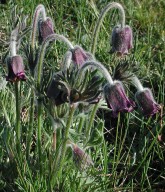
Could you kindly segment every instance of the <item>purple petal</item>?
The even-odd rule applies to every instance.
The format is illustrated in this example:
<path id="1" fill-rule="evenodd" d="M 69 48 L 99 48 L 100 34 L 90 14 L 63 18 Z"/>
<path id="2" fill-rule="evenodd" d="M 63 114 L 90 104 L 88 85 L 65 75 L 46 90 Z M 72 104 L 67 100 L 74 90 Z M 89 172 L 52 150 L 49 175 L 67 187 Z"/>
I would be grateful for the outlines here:
<path id="1" fill-rule="evenodd" d="M 117 26 L 113 29 L 112 36 L 112 53 L 115 52 L 119 54 L 117 55 L 123 55 L 128 54 L 130 48 L 131 49 L 133 47 L 132 44 L 132 30 L 129 26 L 125 26 L 124 28 L 119 27 L 121 26 Z"/>
<path id="2" fill-rule="evenodd" d="M 117 81 L 115 81 L 113 85 L 106 85 L 104 89 L 104 92 L 107 103 L 109 108 L 111 108 L 113 112 L 113 116 L 116 117 L 117 117 L 118 113 L 121 112 L 130 112 L 134 109 L 135 105 L 135 103 L 133 101 L 129 100 L 125 93 L 124 89 L 121 82 Z"/>
<path id="3" fill-rule="evenodd" d="M 160 105 L 156 103 L 153 97 L 151 90 L 147 88 L 146 88 L 142 91 L 138 91 L 135 95 L 136 100 L 142 112 L 145 116 L 151 116 L 158 112 L 160 109 Z"/>

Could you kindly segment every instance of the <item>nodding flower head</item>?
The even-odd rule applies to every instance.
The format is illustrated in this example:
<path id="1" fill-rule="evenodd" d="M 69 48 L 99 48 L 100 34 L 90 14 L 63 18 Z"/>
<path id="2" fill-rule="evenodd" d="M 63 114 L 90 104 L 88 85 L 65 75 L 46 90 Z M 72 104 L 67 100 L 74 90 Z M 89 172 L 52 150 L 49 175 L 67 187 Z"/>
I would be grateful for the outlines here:
<path id="1" fill-rule="evenodd" d="M 92 59 L 92 55 L 89 53 L 85 51 L 79 46 L 75 46 L 74 49 L 70 50 L 72 51 L 72 59 L 75 65 L 82 66 L 84 62 L 85 62 Z"/>
<path id="2" fill-rule="evenodd" d="M 24 69 L 23 60 L 21 56 L 17 55 L 10 57 L 7 59 L 8 73 L 8 77 L 7 75 L 6 80 L 12 82 L 16 82 L 20 80 L 25 81 L 26 79 Z"/>
<path id="3" fill-rule="evenodd" d="M 56 73 L 53 78 L 49 85 L 47 90 L 47 94 L 48 98 L 49 98 L 53 101 L 56 106 L 60 105 L 66 102 L 67 102 L 67 98 L 68 94 L 66 87 L 61 83 L 59 81 L 58 74 L 60 73 Z"/>
<path id="4" fill-rule="evenodd" d="M 133 46 L 132 45 L 132 40 L 133 36 L 132 34 L 132 30 L 127 24 L 126 26 L 122 28 L 123 27 L 117 26 L 113 29 L 111 41 L 112 46 L 112 50 L 110 52 L 114 53 L 115 52 L 120 56 L 127 55 L 129 51 Z"/>
<path id="5" fill-rule="evenodd" d="M 88 167 L 93 165 L 93 162 L 89 155 L 83 150 L 75 144 L 74 144 L 72 148 L 73 148 L 73 157 L 76 164 L 78 168 L 82 170 Z"/>
<path id="6" fill-rule="evenodd" d="M 147 116 L 151 116 L 158 112 L 160 109 L 160 105 L 156 103 L 156 102 L 153 97 L 153 95 L 150 89 L 146 88 L 145 87 L 142 91 L 138 91 L 135 95 L 135 98 L 143 114 L 143 115 Z"/>
<path id="7" fill-rule="evenodd" d="M 127 97 L 122 84 L 120 81 L 114 81 L 114 83 L 112 84 L 106 84 L 104 88 L 104 92 L 105 98 L 109 108 L 112 109 L 112 113 L 113 117 L 117 117 L 119 112 L 131 112 L 135 106 L 135 103 L 129 99 Z"/>
<path id="8" fill-rule="evenodd" d="M 54 26 L 52 21 L 51 18 L 47 17 L 45 21 L 41 20 L 40 20 L 38 24 L 39 26 L 39 39 L 41 42 L 45 40 L 49 35 L 54 34 Z"/>

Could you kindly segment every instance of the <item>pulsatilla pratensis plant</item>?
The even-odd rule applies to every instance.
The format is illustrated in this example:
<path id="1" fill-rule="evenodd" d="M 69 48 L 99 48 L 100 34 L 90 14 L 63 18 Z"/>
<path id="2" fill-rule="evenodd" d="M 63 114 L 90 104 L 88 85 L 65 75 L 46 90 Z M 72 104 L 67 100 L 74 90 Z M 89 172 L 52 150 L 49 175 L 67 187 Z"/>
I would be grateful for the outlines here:
<path id="1" fill-rule="evenodd" d="M 112 8 L 116 8 L 119 10 L 120 14 L 120 25 L 115 26 L 112 31 L 111 40 L 111 44 L 112 48 L 110 52 L 111 53 L 117 53 L 118 56 L 122 56 L 128 54 L 129 50 L 133 47 L 132 43 L 133 39 L 133 36 L 131 27 L 127 25 L 125 25 L 125 13 L 123 8 L 121 4 L 115 2 L 111 2 L 113 3 L 110 3 L 106 6 L 105 7 L 100 14 L 99 18 L 96 24 L 92 37 L 93 37 L 92 42 L 91 52 L 94 54 L 95 54 L 96 44 L 97 46 L 97 40 L 101 25 L 108 11 L 112 9 Z"/>
<path id="2" fill-rule="evenodd" d="M 7 81 L 15 82 L 21 80 L 26 80 L 24 69 L 24 66 L 22 57 L 16 53 L 17 51 L 16 45 L 17 45 L 18 28 L 17 28 L 13 30 L 11 34 L 10 43 L 10 57 L 7 58 L 8 75 L 6 78 Z"/>
<path id="3" fill-rule="evenodd" d="M 27 61 L 30 71 L 30 78 L 28 77 L 31 93 L 29 126 L 26 144 L 26 157 L 29 161 L 30 157 L 31 140 L 35 132 L 37 143 L 37 157 L 40 173 L 43 174 L 43 161 L 42 156 L 44 152 L 42 147 L 44 142 L 42 138 L 43 130 L 43 115 L 50 118 L 53 130 L 53 148 L 56 152 L 55 158 L 51 172 L 51 179 L 62 169 L 66 155 L 68 144 L 71 148 L 74 159 L 79 166 L 81 171 L 85 168 L 89 167 L 94 164 L 91 157 L 83 149 L 79 147 L 81 142 L 83 148 L 88 147 L 88 143 L 92 142 L 93 125 L 98 126 L 100 120 L 100 132 L 96 134 L 100 138 L 96 140 L 101 142 L 100 137 L 103 139 L 103 134 L 100 134 L 104 125 L 104 120 L 102 123 L 99 117 L 95 118 L 98 109 L 102 104 L 102 102 L 107 103 L 107 109 L 111 111 L 112 117 L 118 117 L 119 113 L 132 112 L 135 110 L 135 103 L 137 103 L 144 116 L 151 116 L 158 112 L 160 107 L 154 99 L 150 89 L 142 86 L 138 78 L 129 71 L 123 71 L 114 77 L 110 75 L 109 71 L 100 62 L 95 59 L 95 51 L 98 33 L 102 22 L 108 10 L 115 7 L 119 9 L 121 16 L 121 20 L 120 25 L 114 27 L 111 40 L 112 46 L 112 51 L 120 55 L 126 55 L 132 47 L 132 30 L 129 26 L 125 25 L 125 15 L 123 7 L 118 3 L 113 2 L 108 4 L 104 9 L 101 14 L 96 25 L 93 35 L 91 53 L 85 50 L 79 45 L 74 45 L 64 36 L 54 32 L 53 22 L 46 14 L 45 9 L 43 5 L 38 5 L 34 14 L 30 42 L 24 50 Z M 43 66 L 46 53 L 52 44 L 57 41 L 62 41 L 67 47 L 67 51 L 64 56 L 63 62 L 58 71 L 53 71 L 49 82 L 43 74 L 47 66 Z M 24 69 L 23 61 L 21 56 L 16 54 L 16 40 L 11 39 L 10 51 L 11 53 L 8 62 L 8 75 L 6 80 L 14 82 L 18 85 L 18 80 L 26 80 Z M 20 100 L 19 95 L 20 91 L 16 85 L 16 128 L 15 132 L 17 137 L 18 151 L 21 151 L 21 139 Z M 138 91 L 135 95 L 135 102 L 128 98 L 127 95 L 129 92 L 125 91 L 124 82 L 121 77 L 128 74 L 129 78 L 136 87 Z M 34 110 L 37 109 L 36 115 L 37 119 L 36 129 L 34 130 Z M 75 137 L 71 137 L 71 129 L 78 132 Z M 43 91 L 43 82 L 47 82 L 46 92 Z M 83 121 L 89 122 L 88 126 L 84 126 Z M 29 82 L 31 77 L 33 85 Z M 58 132 L 58 136 L 56 139 L 56 132 Z M 11 36 L 13 39 L 14 30 Z M 39 38 L 36 37 L 38 33 Z M 58 146 L 56 149 L 56 142 Z M 80 118 L 80 123 L 78 124 Z"/>
<path id="4" fill-rule="evenodd" d="M 155 114 L 159 111 L 160 111 L 161 107 L 159 104 L 157 104 L 150 89 L 148 88 L 144 88 L 139 80 L 136 76 L 132 76 L 132 82 L 134 83 L 138 90 L 135 95 L 135 99 L 138 104 L 138 105 L 144 116 L 151 116 Z"/>
<path id="5" fill-rule="evenodd" d="M 133 111 L 134 106 L 135 108 L 135 103 L 129 99 L 127 97 L 122 84 L 120 81 L 114 81 L 114 83 L 112 84 L 106 84 L 104 88 L 104 93 L 107 104 L 110 109 L 112 109 L 113 113 L 111 114 L 115 117 L 117 117 L 119 112 L 129 112 Z"/>

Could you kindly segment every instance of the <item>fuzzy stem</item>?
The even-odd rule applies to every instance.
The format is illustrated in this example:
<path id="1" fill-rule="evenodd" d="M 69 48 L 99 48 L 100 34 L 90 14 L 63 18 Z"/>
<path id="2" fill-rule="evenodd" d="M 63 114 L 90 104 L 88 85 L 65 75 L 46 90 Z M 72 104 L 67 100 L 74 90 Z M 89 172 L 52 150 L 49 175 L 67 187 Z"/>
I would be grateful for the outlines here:
<path id="1" fill-rule="evenodd" d="M 87 127 L 86 134 L 86 142 L 88 142 L 90 136 L 91 130 L 94 120 L 98 107 L 99 103 L 96 103 L 98 104 L 94 104 L 96 105 L 94 106 L 90 117 L 89 124 Z"/>
<path id="2" fill-rule="evenodd" d="M 29 128 L 27 138 L 27 145 L 26 154 L 26 158 L 29 159 L 30 150 L 31 146 L 31 143 L 33 135 L 33 130 L 34 116 L 34 90 L 32 90 L 32 95 L 30 105 L 30 113 L 29 124 Z"/>
<path id="3" fill-rule="evenodd" d="M 42 156 L 41 149 L 41 135 L 42 121 L 42 101 L 38 100 L 38 114 L 37 118 L 38 122 L 37 137 L 37 143 L 38 151 L 39 161 L 40 169 L 40 173 L 42 173 L 42 170 L 41 163 L 42 165 L 41 160 L 41 154 Z"/>
<path id="4" fill-rule="evenodd" d="M 67 44 L 67 47 L 68 45 L 69 49 L 73 49 L 73 46 L 71 42 L 66 38 L 63 35 L 53 34 L 51 35 L 50 35 L 43 41 L 39 54 L 39 58 L 37 63 L 38 69 L 37 85 L 38 89 L 40 87 L 41 79 L 43 64 L 43 62 L 45 54 L 46 48 L 49 44 L 52 40 L 53 41 L 57 40 L 62 41 Z"/>
<path id="5" fill-rule="evenodd" d="M 46 14 L 45 7 L 41 4 L 39 4 L 36 8 L 34 13 L 32 26 L 31 41 L 31 45 L 33 50 L 35 46 L 35 42 L 37 27 L 38 27 L 37 24 L 38 26 L 39 15 L 42 14 L 43 21 L 47 20 L 46 19 Z"/>
<path id="6" fill-rule="evenodd" d="M 69 67 L 71 63 L 72 57 L 72 52 L 71 51 L 67 51 L 64 57 L 63 66 L 62 65 L 63 70 L 67 70 Z"/>
<path id="7" fill-rule="evenodd" d="M 10 43 L 10 48 L 11 56 L 16 56 L 16 49 L 17 39 L 18 33 L 18 29 L 17 28 L 15 29 L 11 32 Z"/>
<path id="8" fill-rule="evenodd" d="M 54 182 L 53 177 L 56 176 L 59 171 L 61 171 L 63 164 L 64 159 L 65 157 L 68 141 L 69 134 L 69 130 L 71 126 L 72 121 L 75 109 L 75 106 L 74 105 L 70 107 L 69 115 L 65 129 L 64 135 L 61 148 L 59 152 L 58 150 L 58 153 L 56 153 L 55 161 L 54 161 L 51 177 L 51 183 L 53 183 Z"/>
<path id="9" fill-rule="evenodd" d="M 80 72 L 81 74 L 83 70 L 89 68 L 91 65 L 91 67 L 95 67 L 99 69 L 102 73 L 110 85 L 113 84 L 113 81 L 111 76 L 108 71 L 101 63 L 94 61 L 87 61 L 87 63 L 86 61 L 80 69 L 79 72 L 80 75 Z M 78 74 L 78 78 L 79 78 L 79 76 Z"/>
<path id="10" fill-rule="evenodd" d="M 123 28 L 125 25 L 125 13 L 123 8 L 121 4 L 114 2 L 110 3 L 103 9 L 103 10 L 100 15 L 95 27 L 92 37 L 93 37 L 92 40 L 91 53 L 94 54 L 95 54 L 95 51 L 97 42 L 98 36 L 100 29 L 102 23 L 108 11 L 113 8 L 118 8 L 120 12 L 120 19 L 121 27 Z"/>
<path id="11" fill-rule="evenodd" d="M 15 85 L 15 89 L 16 105 L 16 137 L 17 143 L 16 141 L 17 149 L 18 154 L 20 154 L 21 150 L 21 130 L 20 115 L 20 96 L 19 98 L 20 90 L 20 82 L 16 82 Z"/>
<path id="12" fill-rule="evenodd" d="M 137 76 L 133 75 L 131 78 L 132 82 L 136 87 L 138 91 L 143 91 L 144 89 L 144 88 L 141 83 L 139 79 L 138 80 Z"/>

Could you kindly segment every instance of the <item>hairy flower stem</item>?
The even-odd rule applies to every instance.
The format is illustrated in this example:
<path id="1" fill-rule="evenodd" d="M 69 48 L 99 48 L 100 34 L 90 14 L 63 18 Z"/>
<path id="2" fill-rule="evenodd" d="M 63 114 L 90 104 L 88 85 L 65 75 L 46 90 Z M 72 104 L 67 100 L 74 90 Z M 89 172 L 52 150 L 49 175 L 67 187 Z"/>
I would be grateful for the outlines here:
<path id="1" fill-rule="evenodd" d="M 61 35 L 55 34 L 51 34 L 53 35 L 49 35 L 43 42 L 39 53 L 39 58 L 37 64 L 38 68 L 37 85 L 38 89 L 40 86 L 42 73 L 43 65 L 43 61 L 45 54 L 46 48 L 49 44 L 51 41 L 55 41 L 57 40 L 62 41 L 67 44 L 67 47 L 68 45 L 69 49 L 73 49 L 73 45 L 72 44 L 68 39 Z"/>
<path id="2" fill-rule="evenodd" d="M 100 73 L 101 71 L 103 75 L 106 79 L 110 85 L 113 84 L 113 80 L 107 69 L 100 63 L 95 61 L 87 61 L 87 63 L 86 61 L 80 69 L 79 72 L 80 75 L 82 72 L 82 71 L 90 67 L 97 67 L 95 68 L 99 69 Z M 79 78 L 80 78 L 79 74 L 78 77 Z"/>
<path id="3" fill-rule="evenodd" d="M 125 25 L 125 13 L 123 7 L 122 8 L 121 4 L 115 2 L 111 2 L 113 3 L 110 3 L 105 7 L 101 13 L 97 22 L 92 36 L 93 37 L 92 39 L 91 48 L 91 52 L 94 56 L 95 52 L 96 46 L 99 32 L 100 30 L 101 25 L 108 11 L 113 8 L 118 8 L 120 12 L 120 19 L 121 27 L 123 28 Z"/>
<path id="4" fill-rule="evenodd" d="M 61 148 L 59 149 L 61 150 L 57 152 L 59 153 L 56 153 L 55 161 L 54 161 L 51 177 L 51 181 L 53 187 L 54 178 L 56 174 L 62 170 L 62 167 L 63 165 L 66 152 L 67 143 L 68 143 L 69 134 L 69 130 L 71 126 L 74 113 L 75 109 L 75 105 L 71 106 L 69 111 L 69 115 L 65 129 L 64 135 Z"/>
<path id="5" fill-rule="evenodd" d="M 143 91 L 144 89 L 144 88 L 141 83 L 139 79 L 138 79 L 134 74 L 131 78 L 132 83 L 134 84 L 138 91 Z"/>
<path id="6" fill-rule="evenodd" d="M 18 29 L 16 28 L 11 32 L 10 41 L 10 52 L 11 56 L 16 56 L 16 47 L 17 43 Z"/>
<path id="7" fill-rule="evenodd" d="M 90 117 L 89 124 L 87 127 L 86 134 L 86 141 L 87 143 L 90 137 L 91 129 L 93 125 L 94 120 L 98 107 L 99 103 L 96 103 L 98 104 L 94 104 L 96 105 L 94 106 Z"/>
<path id="8" fill-rule="evenodd" d="M 42 153 L 41 150 L 41 134 L 42 120 L 42 114 L 41 116 L 42 112 L 42 103 L 39 99 L 38 101 L 38 116 L 37 120 L 38 118 L 38 123 L 37 136 L 37 140 L 38 154 L 39 159 L 37 160 L 39 160 L 40 170 L 40 175 L 42 173 L 41 158 Z"/>
<path id="9" fill-rule="evenodd" d="M 69 135 L 69 130 L 71 126 L 74 113 L 75 109 L 75 107 L 73 106 L 70 107 L 69 115 L 66 126 L 64 134 L 64 141 L 62 145 L 62 149 L 60 161 L 59 172 L 62 168 L 63 162 L 65 157 L 66 151 L 67 139 L 68 141 Z"/>
<path id="10" fill-rule="evenodd" d="M 41 159 L 41 131 L 42 123 L 41 124 L 42 117 L 41 119 L 42 111 L 42 101 L 40 99 L 41 95 L 40 94 L 40 89 L 42 85 L 41 84 L 42 71 L 43 67 L 43 62 L 45 54 L 46 48 L 49 44 L 51 41 L 55 41 L 58 40 L 62 41 L 66 43 L 71 50 L 73 47 L 73 46 L 70 41 L 63 36 L 61 35 L 55 34 L 51 34 L 53 35 L 48 36 L 43 42 L 41 46 L 41 48 L 39 54 L 39 58 L 37 64 L 38 69 L 37 74 L 37 88 L 39 95 L 38 94 L 39 99 L 38 106 L 38 132 L 37 130 L 38 134 L 37 133 L 38 137 L 38 144 L 39 160 L 40 163 Z"/>
<path id="11" fill-rule="evenodd" d="M 17 153 L 20 154 L 21 150 L 21 125 L 20 120 L 21 122 L 20 117 L 20 82 L 16 82 L 15 85 L 15 89 L 16 105 L 16 141 L 17 149 Z"/>
<path id="12" fill-rule="evenodd" d="M 46 19 L 46 14 L 45 7 L 41 4 L 40 4 L 36 7 L 35 12 L 33 18 L 32 28 L 31 39 L 31 46 L 34 51 L 35 45 L 36 33 L 38 25 L 39 15 L 42 14 L 43 21 L 47 20 Z"/>
<path id="13" fill-rule="evenodd" d="M 31 143 L 33 135 L 33 130 L 34 116 L 34 106 L 35 108 L 34 104 L 34 100 L 35 100 L 34 96 L 34 92 L 32 89 L 31 98 L 30 107 L 30 111 L 29 126 L 27 138 L 26 149 L 26 159 L 29 159 L 30 150 L 31 146 Z"/>

